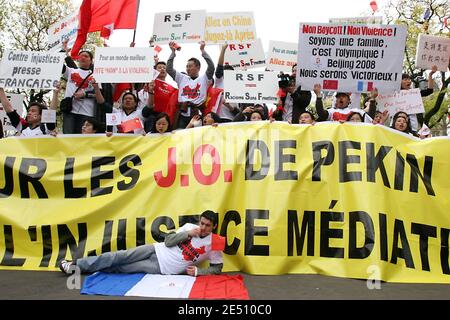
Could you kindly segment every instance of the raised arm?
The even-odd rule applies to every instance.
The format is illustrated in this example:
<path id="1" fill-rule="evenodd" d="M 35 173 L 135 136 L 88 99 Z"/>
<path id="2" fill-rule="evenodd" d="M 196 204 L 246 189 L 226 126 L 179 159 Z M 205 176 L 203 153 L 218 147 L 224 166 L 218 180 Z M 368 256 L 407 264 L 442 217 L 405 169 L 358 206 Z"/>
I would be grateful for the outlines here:
<path id="1" fill-rule="evenodd" d="M 176 71 L 173 66 L 174 59 L 176 55 L 176 44 L 175 42 L 171 42 L 170 41 L 169 46 L 172 51 L 172 52 L 168 60 L 167 59 L 166 71 L 174 80 L 176 77 Z"/>
<path id="2" fill-rule="evenodd" d="M 5 110 L 6 113 L 10 113 L 14 111 L 14 109 L 11 104 L 8 98 L 7 97 L 5 92 L 3 88 L 0 88 L 0 101 Z"/>
<path id="3" fill-rule="evenodd" d="M 229 45 L 226 44 L 222 45 L 221 51 L 219 56 L 217 66 L 215 71 L 215 75 L 217 79 L 218 79 L 222 78 L 224 74 L 224 70 L 223 66 L 224 64 L 224 58 L 225 52 L 228 46 Z"/>
<path id="4" fill-rule="evenodd" d="M 206 72 L 207 78 L 211 80 L 213 79 L 215 68 L 214 64 L 211 58 L 205 50 L 205 42 L 203 41 L 201 42 L 200 43 L 200 49 L 202 53 L 202 57 L 204 58 L 207 63 L 208 66 Z"/>
<path id="5" fill-rule="evenodd" d="M 323 105 L 321 89 L 321 85 L 319 84 L 315 84 L 314 87 L 314 93 L 317 95 L 315 107 L 316 105 L 316 111 L 319 117 L 318 121 L 324 121 L 328 120 L 328 111 L 324 110 Z"/>

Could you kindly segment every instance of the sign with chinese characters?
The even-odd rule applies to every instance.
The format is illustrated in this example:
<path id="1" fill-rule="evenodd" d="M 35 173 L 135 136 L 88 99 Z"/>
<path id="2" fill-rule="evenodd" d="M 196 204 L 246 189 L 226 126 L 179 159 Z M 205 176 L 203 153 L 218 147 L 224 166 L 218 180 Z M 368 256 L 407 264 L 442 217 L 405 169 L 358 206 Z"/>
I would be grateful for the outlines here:
<path id="1" fill-rule="evenodd" d="M 417 44 L 416 57 L 416 67 L 421 68 L 427 69 L 431 69 L 433 65 L 436 65 L 439 71 L 445 72 L 448 70 L 450 50 L 450 38 L 446 37 L 440 37 L 421 34 L 420 33 Z"/>

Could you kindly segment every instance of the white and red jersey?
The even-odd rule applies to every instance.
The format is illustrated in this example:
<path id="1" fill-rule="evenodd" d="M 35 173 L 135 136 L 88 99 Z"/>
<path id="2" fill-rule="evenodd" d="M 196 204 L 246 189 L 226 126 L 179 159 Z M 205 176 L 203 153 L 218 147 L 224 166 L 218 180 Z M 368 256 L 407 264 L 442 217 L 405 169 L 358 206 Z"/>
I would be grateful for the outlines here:
<path id="1" fill-rule="evenodd" d="M 203 238 L 198 237 L 194 237 L 178 244 L 172 247 L 168 247 L 163 243 L 157 243 L 154 245 L 160 268 L 162 274 L 180 274 L 184 273 L 187 267 L 195 264 L 195 265 L 209 259 L 211 264 L 218 264 L 223 263 L 222 255 L 222 251 L 211 251 L 212 241 L 212 233 Z M 186 232 L 198 227 L 198 225 L 187 223 L 177 231 L 177 233 Z"/>
<path id="2" fill-rule="evenodd" d="M 355 108 L 348 108 L 350 107 L 342 108 L 337 108 L 334 107 L 327 109 L 328 113 L 328 121 L 347 121 L 349 114 L 354 113 L 360 113 L 364 120 L 364 122 L 371 123 L 373 119 L 365 112 L 361 109 Z"/>
<path id="3" fill-rule="evenodd" d="M 145 132 L 143 126 L 144 121 L 144 117 L 142 115 L 142 111 L 143 107 L 138 106 L 136 110 L 127 115 L 125 111 L 121 108 L 113 108 L 113 113 L 118 114 L 120 114 L 120 118 L 122 123 L 130 120 L 136 119 L 136 118 L 140 120 L 142 127 L 143 128 L 134 129 L 134 134 L 141 134 Z M 112 132 L 117 133 L 118 131 L 116 126 L 115 125 Z"/>
<path id="4" fill-rule="evenodd" d="M 72 97 L 76 90 L 80 85 L 85 78 L 90 74 L 90 70 L 79 69 L 75 69 L 67 67 L 65 69 L 64 76 L 67 80 L 66 88 L 65 97 Z M 87 98 L 83 99 L 73 99 L 72 106 L 72 113 L 93 117 L 95 109 L 95 99 L 91 98 Z M 80 89 L 81 90 L 92 92 L 94 91 L 94 87 L 92 85 L 92 74 L 83 84 Z"/>

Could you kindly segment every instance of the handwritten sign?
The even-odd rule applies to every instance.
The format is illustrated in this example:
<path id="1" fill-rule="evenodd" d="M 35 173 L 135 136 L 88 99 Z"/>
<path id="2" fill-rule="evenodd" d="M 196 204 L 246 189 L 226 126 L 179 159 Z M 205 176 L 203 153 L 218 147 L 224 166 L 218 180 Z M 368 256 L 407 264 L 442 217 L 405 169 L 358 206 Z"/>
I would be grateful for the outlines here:
<path id="1" fill-rule="evenodd" d="M 125 48 L 97 47 L 95 54 L 95 65 L 93 75 L 97 82 L 134 83 L 143 83 L 152 81 L 154 76 L 153 65 L 154 64 L 153 51 L 152 47 L 144 48 Z"/>
<path id="2" fill-rule="evenodd" d="M 450 38 L 446 37 L 440 37 L 420 34 L 418 39 L 416 53 L 416 67 L 421 68 L 427 69 L 431 69 L 433 65 L 437 66 L 439 71 L 445 72 L 448 70 L 450 51 Z"/>
<path id="3" fill-rule="evenodd" d="M 255 22 L 252 12 L 235 12 L 233 13 L 207 13 L 206 20 L 204 40 L 208 44 L 240 43 L 249 43 L 257 40 Z"/>
<path id="4" fill-rule="evenodd" d="M 397 91 L 391 94 L 383 95 L 385 94 L 379 94 L 377 98 L 377 106 L 380 111 L 388 110 L 389 114 L 392 116 L 399 111 L 407 112 L 405 113 L 410 114 L 424 113 L 424 107 L 422 99 L 420 92 L 420 89 L 416 88 L 418 89 L 404 90 Z"/>

